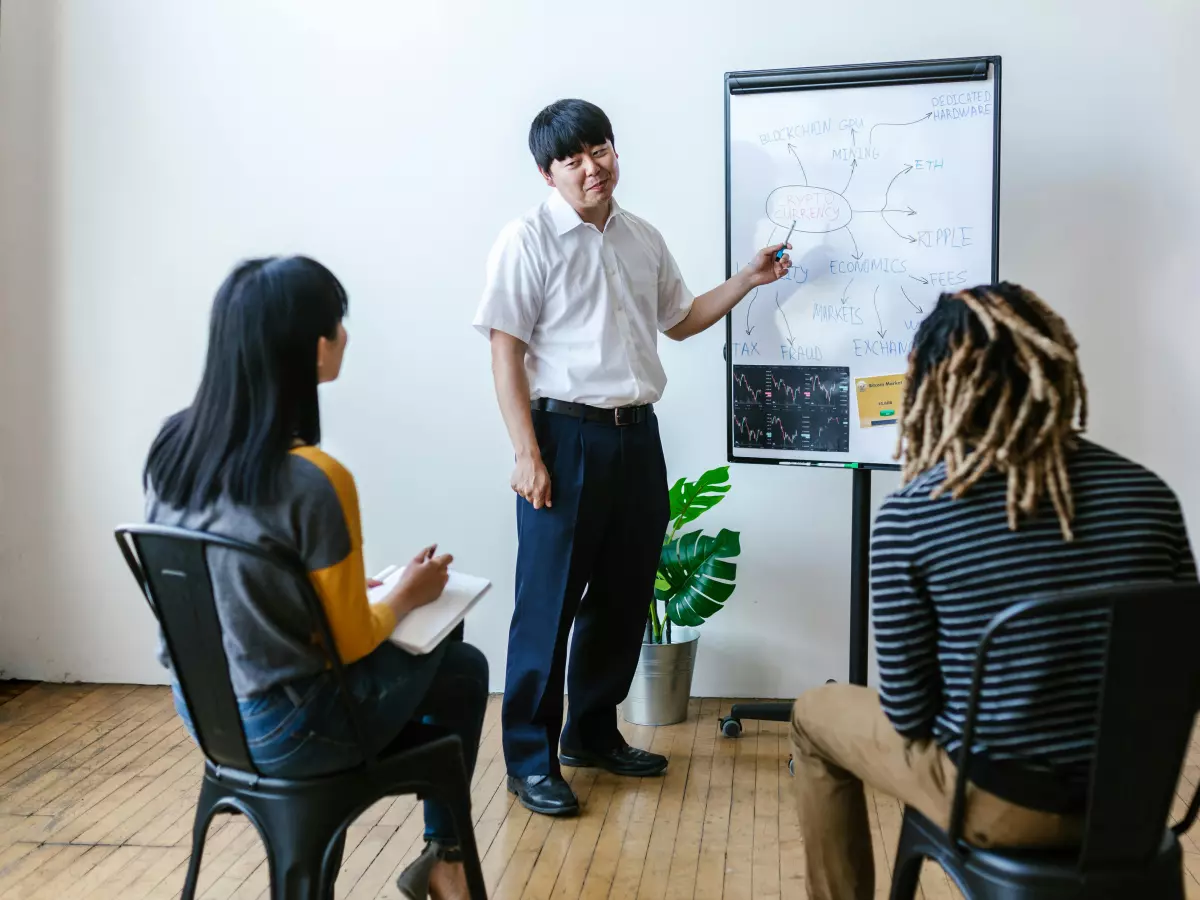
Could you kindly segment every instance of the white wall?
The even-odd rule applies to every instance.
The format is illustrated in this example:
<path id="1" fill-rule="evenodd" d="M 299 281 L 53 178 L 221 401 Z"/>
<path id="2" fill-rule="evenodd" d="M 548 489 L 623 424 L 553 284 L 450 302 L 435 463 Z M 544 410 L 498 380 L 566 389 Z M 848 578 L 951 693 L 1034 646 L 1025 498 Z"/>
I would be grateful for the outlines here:
<path id="1" fill-rule="evenodd" d="M 363 500 L 369 566 L 375 568 L 432 539 L 458 555 L 462 568 L 492 576 L 498 587 L 468 629 L 492 661 L 494 687 L 501 686 L 515 544 L 508 447 L 490 387 L 486 344 L 470 330 L 486 252 L 501 223 L 541 199 L 543 188 L 524 146 L 529 119 L 547 101 L 574 94 L 595 100 L 614 118 L 622 164 L 621 202 L 660 226 L 697 293 L 723 277 L 722 72 L 735 69 L 999 53 L 1004 55 L 1001 274 L 1036 288 L 1065 314 L 1079 337 L 1093 398 L 1093 436 L 1155 467 L 1179 491 L 1191 520 L 1200 521 L 1197 425 L 1190 392 L 1199 381 L 1195 255 L 1200 242 L 1200 175 L 1194 70 L 1183 40 L 1200 32 L 1192 2 L 860 2 L 856 4 L 614 0 L 604 4 L 289 0 L 4 0 L 0 28 L 0 588 L 0 673 L 29 678 L 160 681 L 151 653 L 152 623 L 111 542 L 112 526 L 140 516 L 139 465 L 161 418 L 188 402 L 201 368 L 209 299 L 229 267 L 244 254 L 307 252 L 330 264 L 351 291 L 351 349 L 343 380 L 323 394 L 327 446 L 355 471 Z M 738 590 L 728 608 L 706 625 L 695 687 L 697 694 L 788 696 L 846 670 L 850 478 L 841 471 L 736 467 L 733 492 L 707 523 L 744 531 Z M 722 333 L 662 348 L 671 383 L 660 414 L 673 477 L 724 461 Z M 896 480 L 876 476 L 876 500 Z"/>

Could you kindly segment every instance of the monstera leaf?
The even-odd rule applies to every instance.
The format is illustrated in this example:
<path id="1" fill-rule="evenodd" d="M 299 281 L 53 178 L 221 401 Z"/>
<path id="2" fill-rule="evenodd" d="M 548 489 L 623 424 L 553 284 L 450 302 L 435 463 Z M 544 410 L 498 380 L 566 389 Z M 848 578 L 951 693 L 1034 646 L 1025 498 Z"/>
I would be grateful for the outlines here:
<path id="1" fill-rule="evenodd" d="M 673 531 L 694 520 L 721 501 L 730 488 L 729 479 L 729 467 L 725 466 L 712 469 L 706 472 L 695 482 L 689 482 L 684 478 L 680 478 L 670 489 L 670 515 Z"/>
<path id="2" fill-rule="evenodd" d="M 735 589 L 736 565 L 726 560 L 740 555 L 740 533 L 722 529 L 715 537 L 703 534 L 700 530 L 687 533 L 663 547 L 660 557 L 659 580 L 655 590 L 657 600 L 666 604 L 668 618 L 677 625 L 696 626 L 722 608 Z"/>

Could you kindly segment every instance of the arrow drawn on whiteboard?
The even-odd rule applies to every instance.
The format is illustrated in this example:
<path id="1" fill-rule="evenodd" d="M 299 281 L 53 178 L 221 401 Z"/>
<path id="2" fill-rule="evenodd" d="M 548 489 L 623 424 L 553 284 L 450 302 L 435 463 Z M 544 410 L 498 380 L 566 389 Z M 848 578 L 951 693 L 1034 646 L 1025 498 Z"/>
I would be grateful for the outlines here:
<path id="1" fill-rule="evenodd" d="M 843 306 L 844 306 L 848 299 L 848 292 L 850 285 L 854 282 L 852 277 L 847 284 L 840 299 Z"/>
<path id="2" fill-rule="evenodd" d="M 775 295 L 775 303 L 783 319 L 788 330 L 789 338 L 788 336 L 789 345 L 794 345 L 794 341 L 795 339 L 792 333 L 786 316 L 779 302 L 778 290 Z"/>
<path id="3" fill-rule="evenodd" d="M 910 274 L 909 277 L 927 286 L 930 283 L 928 279 Z"/>
<path id="4" fill-rule="evenodd" d="M 893 232 L 897 234 L 897 236 L 902 238 L 911 243 L 915 243 L 917 239 L 910 235 L 906 235 L 902 234 L 895 229 L 884 215 L 883 220 Z"/>
<path id="5" fill-rule="evenodd" d="M 801 169 L 802 175 L 806 186 L 808 185 L 807 176 L 802 163 L 796 151 L 796 148 L 790 143 L 786 146 L 795 158 Z"/>
<path id="6" fill-rule="evenodd" d="M 851 171 L 846 184 L 841 193 L 844 197 L 849 187 L 854 173 L 857 167 L 857 160 L 852 158 L 851 165 Z"/>
<path id="7" fill-rule="evenodd" d="M 759 289 L 756 287 L 750 297 L 746 310 L 746 319 L 745 332 L 748 337 L 755 328 L 750 323 L 750 314 Z M 771 246 L 779 226 L 773 225 L 767 241 L 766 246 Z M 740 271 L 740 263 L 735 265 L 735 273 Z M 807 270 L 805 270 L 805 280 L 807 280 Z"/>
<path id="8" fill-rule="evenodd" d="M 916 120 L 910 122 L 900 123 L 878 123 L 872 126 L 869 132 L 868 144 L 871 144 L 873 139 L 873 132 L 876 127 L 887 126 L 905 126 L 919 123 L 928 119 L 932 116 L 932 112 L 930 112 Z"/>
<path id="9" fill-rule="evenodd" d="M 750 316 L 754 302 L 756 298 L 759 288 L 756 287 L 750 297 L 746 307 L 746 319 L 745 332 L 747 336 L 751 335 L 754 328 L 750 323 Z M 735 274 L 740 271 L 740 263 L 735 264 Z M 770 237 L 773 238 L 777 226 L 772 228 Z"/>
<path id="10" fill-rule="evenodd" d="M 914 303 L 908 296 L 902 285 L 901 290 L 905 298 L 914 308 L 918 314 L 923 314 L 923 310 L 922 307 Z"/>
<path id="11" fill-rule="evenodd" d="M 873 210 L 853 209 L 852 213 L 867 214 L 896 213 L 904 213 L 909 216 L 916 215 L 917 211 L 910 206 L 903 208 L 892 208 Z"/>
<path id="12" fill-rule="evenodd" d="M 856 137 L 856 130 L 851 127 L 850 132 L 852 140 L 852 146 L 856 146 L 855 135 Z"/>
<path id="13" fill-rule="evenodd" d="M 901 175 L 906 174 L 914 168 L 911 164 L 907 164 L 904 169 L 903 169 L 895 175 L 889 183 L 888 187 L 885 192 L 885 197 L 882 211 L 886 211 L 888 207 L 888 198 L 891 188 L 895 182 Z"/>
<path id="14" fill-rule="evenodd" d="M 888 207 L 888 199 L 891 189 L 895 182 L 901 175 L 906 174 L 914 168 L 911 164 L 908 164 L 892 178 L 885 192 L 884 204 L 882 209 L 879 212 L 884 221 L 893 232 L 910 243 L 916 243 L 916 238 L 910 235 L 903 235 L 894 228 L 888 220 L 886 213 L 890 211 L 897 212 L 905 212 L 905 210 L 890 210 Z M 907 213 L 910 216 L 916 213 L 909 207 Z"/>
<path id="15" fill-rule="evenodd" d="M 855 251 L 851 256 L 856 260 L 860 260 L 863 254 L 862 253 L 857 246 L 857 241 L 847 225 L 846 230 L 853 242 Z"/>
<path id="16" fill-rule="evenodd" d="M 877 294 L 880 287 L 877 285 L 874 292 L 873 299 L 873 303 L 877 316 L 877 320 L 879 324 L 879 329 L 877 332 L 881 339 L 885 338 L 886 332 L 883 328 L 877 305 Z"/>

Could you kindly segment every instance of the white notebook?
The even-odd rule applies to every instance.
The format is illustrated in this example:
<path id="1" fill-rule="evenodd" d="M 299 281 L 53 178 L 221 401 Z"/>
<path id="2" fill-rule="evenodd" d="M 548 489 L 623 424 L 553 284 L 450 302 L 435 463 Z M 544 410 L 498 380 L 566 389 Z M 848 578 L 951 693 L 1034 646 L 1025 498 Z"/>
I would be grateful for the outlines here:
<path id="1" fill-rule="evenodd" d="M 452 569 L 449 573 L 448 583 L 438 599 L 407 614 L 397 625 L 390 638 L 393 643 L 411 653 L 419 655 L 427 654 L 437 647 L 464 618 L 491 586 L 487 579 L 460 573 Z M 381 601 L 392 589 L 403 574 L 404 567 L 390 566 L 375 577 L 384 584 L 368 590 L 368 597 L 372 603 Z"/>

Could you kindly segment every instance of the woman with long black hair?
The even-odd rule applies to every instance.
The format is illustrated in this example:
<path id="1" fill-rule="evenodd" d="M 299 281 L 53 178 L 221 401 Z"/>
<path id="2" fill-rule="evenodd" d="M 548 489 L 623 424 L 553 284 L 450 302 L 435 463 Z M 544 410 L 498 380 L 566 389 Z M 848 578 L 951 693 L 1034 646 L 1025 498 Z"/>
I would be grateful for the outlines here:
<path id="1" fill-rule="evenodd" d="M 368 602 L 357 491 L 351 473 L 318 447 L 321 435 L 317 385 L 337 378 L 348 338 L 342 321 L 349 306 L 344 288 L 326 267 L 306 257 L 253 259 L 238 265 L 221 286 L 213 304 L 206 366 L 194 403 L 168 420 L 151 447 L 145 470 L 148 521 L 222 534 L 267 547 L 285 548 L 304 560 L 327 617 L 374 751 L 384 751 L 411 722 L 427 721 L 462 736 L 469 771 L 474 769 L 486 703 L 488 676 L 486 659 L 477 648 L 458 640 L 449 640 L 427 655 L 411 655 L 387 640 L 400 618 L 441 594 L 451 558 L 428 546 L 411 561 L 399 583 L 381 603 Z M 295 777 L 313 776 L 354 766 L 362 760 L 354 732 L 294 585 L 266 564 L 212 547 L 209 560 L 231 676 L 252 758 L 264 774 Z M 449 810 L 435 801 L 425 802 L 426 851 L 400 878 L 400 889 L 413 899 L 466 897 L 465 876 Z M 176 707 L 191 729 L 186 706 L 176 683 Z M 164 646 L 159 659 L 170 667 Z"/>

